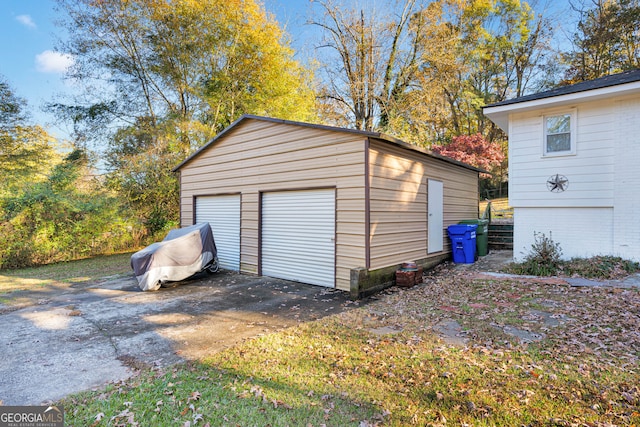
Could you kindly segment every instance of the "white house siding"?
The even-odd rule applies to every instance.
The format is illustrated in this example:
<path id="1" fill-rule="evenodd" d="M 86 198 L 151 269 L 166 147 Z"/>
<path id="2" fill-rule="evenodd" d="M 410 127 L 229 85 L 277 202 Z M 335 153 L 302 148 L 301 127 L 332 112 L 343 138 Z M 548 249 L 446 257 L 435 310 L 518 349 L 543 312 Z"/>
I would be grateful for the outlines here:
<path id="1" fill-rule="evenodd" d="M 364 136 L 269 121 L 249 119 L 237 125 L 180 168 L 181 202 L 181 226 L 191 225 L 193 221 L 193 197 L 229 194 L 242 194 L 240 266 L 240 271 L 258 274 L 259 260 L 259 211 L 260 193 L 277 191 L 328 188 L 336 188 L 336 288 L 350 290 L 350 272 L 352 268 L 365 265 L 365 227 Z"/>
<path id="2" fill-rule="evenodd" d="M 533 232 L 553 233 L 553 240 L 560 243 L 565 258 L 605 254 L 618 255 L 629 259 L 640 260 L 640 156 L 640 102 L 637 98 L 613 99 L 575 105 L 577 113 L 577 147 L 575 155 L 546 158 L 542 156 L 543 126 L 543 115 L 566 110 L 561 109 L 539 110 L 534 113 L 513 114 L 510 118 L 509 141 L 510 169 L 509 200 L 514 209 L 514 258 L 519 259 L 529 250 L 534 239 Z M 568 189 L 560 193 L 551 193 L 546 186 L 547 179 L 556 174 L 565 175 L 569 181 Z"/>
<path id="3" fill-rule="evenodd" d="M 574 257 L 589 257 L 595 255 L 614 253 L 613 237 L 614 233 L 614 211 L 612 207 L 598 208 L 527 208 L 514 208 L 514 246 L 513 253 L 515 261 L 520 261 L 531 252 L 531 246 L 534 242 L 534 233 L 542 233 L 560 245 L 565 260 Z"/>
<path id="4" fill-rule="evenodd" d="M 529 113 L 511 115 L 509 138 L 510 171 L 509 184 L 509 201 L 514 210 L 514 260 L 520 260 L 529 252 L 534 239 L 534 232 L 552 236 L 553 240 L 559 243 L 565 258 L 588 256 L 609 253 L 613 250 L 614 165 L 615 161 L 614 134 L 615 104 L 611 101 L 601 101 L 597 103 L 587 103 L 561 109 L 547 109 Z M 543 116 L 569 110 L 576 107 L 577 123 L 571 123 L 577 130 L 576 155 L 543 157 Z M 557 173 L 569 179 L 568 190 L 554 194 L 547 189 L 546 181 Z"/>
<path id="5" fill-rule="evenodd" d="M 615 103 L 611 101 L 600 101 L 575 106 L 577 113 L 577 131 L 577 146 L 575 155 L 543 157 L 543 115 L 565 111 L 569 109 L 552 109 L 512 115 L 510 119 L 509 140 L 509 161 L 510 165 L 509 188 L 509 203 L 513 207 L 612 207 L 614 203 L 614 165 L 615 161 L 614 134 Z M 550 193 L 546 184 L 548 178 L 557 174 L 565 176 L 569 179 L 569 189 L 560 193 Z"/>
<path id="6" fill-rule="evenodd" d="M 615 161 L 616 165 L 614 177 L 614 218 L 613 247 L 614 251 L 625 258 L 640 261 L 640 99 L 633 99 L 621 100 L 616 102 L 615 143 Z"/>

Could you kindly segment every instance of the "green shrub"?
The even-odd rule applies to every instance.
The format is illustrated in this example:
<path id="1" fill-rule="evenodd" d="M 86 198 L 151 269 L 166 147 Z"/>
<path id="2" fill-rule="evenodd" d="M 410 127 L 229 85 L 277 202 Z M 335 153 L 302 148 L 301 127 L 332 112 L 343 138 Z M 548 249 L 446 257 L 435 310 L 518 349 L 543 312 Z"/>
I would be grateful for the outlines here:
<path id="1" fill-rule="evenodd" d="M 136 231 L 145 228 L 143 224 L 129 214 L 120 198 L 103 188 L 98 181 L 91 179 L 82 153 L 74 151 L 60 164 L 54 167 L 46 180 L 27 185 L 19 192 L 0 198 L 0 269 L 12 269 L 72 260 L 131 250 L 140 246 L 146 234 Z"/>
<path id="2" fill-rule="evenodd" d="M 34 249 L 29 238 L 29 232 L 23 228 L 15 226 L 7 221 L 0 223 L 0 269 L 13 269 L 25 266 L 30 265 L 34 255 Z"/>
<path id="3" fill-rule="evenodd" d="M 534 233 L 534 242 L 529 253 L 525 257 L 523 263 L 511 263 L 504 271 L 515 274 L 541 276 L 573 276 L 596 279 L 619 279 L 640 271 L 640 263 L 613 256 L 597 256 L 589 258 L 574 258 L 568 261 L 561 260 L 562 252 L 559 243 L 553 241 L 550 233 L 549 237 L 541 233 Z"/>
<path id="4" fill-rule="evenodd" d="M 640 271 L 640 263 L 635 262 L 618 257 L 610 256 L 597 256 L 590 258 L 575 258 L 563 263 L 561 269 L 563 275 L 570 276 L 575 276 L 598 279 L 617 279 L 625 277 L 630 274 Z"/>
<path id="5" fill-rule="evenodd" d="M 525 257 L 522 263 L 511 264 L 508 268 L 508 271 L 517 274 L 541 276 L 552 276 L 557 274 L 562 263 L 561 259 L 562 253 L 559 243 L 553 241 L 551 234 L 547 237 L 544 233 L 538 233 L 534 232 L 534 242 L 531 246 L 530 252 Z"/>

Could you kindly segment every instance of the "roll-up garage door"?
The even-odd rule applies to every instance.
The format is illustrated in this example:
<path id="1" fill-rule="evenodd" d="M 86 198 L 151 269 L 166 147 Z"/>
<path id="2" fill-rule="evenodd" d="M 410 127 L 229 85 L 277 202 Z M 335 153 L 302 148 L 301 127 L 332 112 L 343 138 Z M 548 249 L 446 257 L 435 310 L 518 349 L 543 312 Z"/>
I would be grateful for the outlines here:
<path id="1" fill-rule="evenodd" d="M 262 243 L 261 262 L 263 275 L 297 281 L 310 284 L 331 287 L 335 287 L 335 189 L 316 190 L 272 192 L 262 194 Z"/>
<path id="2" fill-rule="evenodd" d="M 238 271 L 240 266 L 240 195 L 227 195 L 223 196 L 209 196 L 196 198 L 196 223 L 209 222 L 212 229 L 217 250 L 220 267 L 225 269 Z"/>

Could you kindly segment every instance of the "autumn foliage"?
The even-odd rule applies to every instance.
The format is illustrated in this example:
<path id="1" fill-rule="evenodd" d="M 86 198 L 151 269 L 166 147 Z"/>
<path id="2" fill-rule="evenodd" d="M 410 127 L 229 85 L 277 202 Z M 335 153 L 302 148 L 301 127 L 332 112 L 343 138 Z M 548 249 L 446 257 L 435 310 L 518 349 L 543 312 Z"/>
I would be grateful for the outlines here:
<path id="1" fill-rule="evenodd" d="M 454 137 L 450 143 L 445 145 L 436 145 L 431 148 L 433 152 L 454 159 L 490 172 L 500 167 L 505 158 L 505 154 L 499 143 L 487 141 L 480 133 L 472 135 L 462 135 Z"/>

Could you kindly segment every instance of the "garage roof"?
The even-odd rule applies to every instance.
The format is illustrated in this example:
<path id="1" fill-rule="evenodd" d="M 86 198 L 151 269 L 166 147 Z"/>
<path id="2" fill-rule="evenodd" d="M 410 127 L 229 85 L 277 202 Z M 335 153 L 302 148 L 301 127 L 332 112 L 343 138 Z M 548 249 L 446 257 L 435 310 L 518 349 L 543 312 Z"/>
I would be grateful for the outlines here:
<path id="1" fill-rule="evenodd" d="M 179 170 L 205 150 L 211 146 L 231 130 L 240 124 L 248 120 L 257 120 L 283 124 L 301 126 L 309 128 L 345 133 L 356 134 L 386 142 L 418 153 L 481 173 L 487 173 L 485 170 L 477 168 L 467 164 L 438 154 L 382 133 L 376 132 L 336 127 L 331 126 L 292 121 L 267 117 L 252 115 L 244 115 L 238 119 L 222 131 L 211 140 L 195 152 L 173 169 L 174 172 Z"/>

